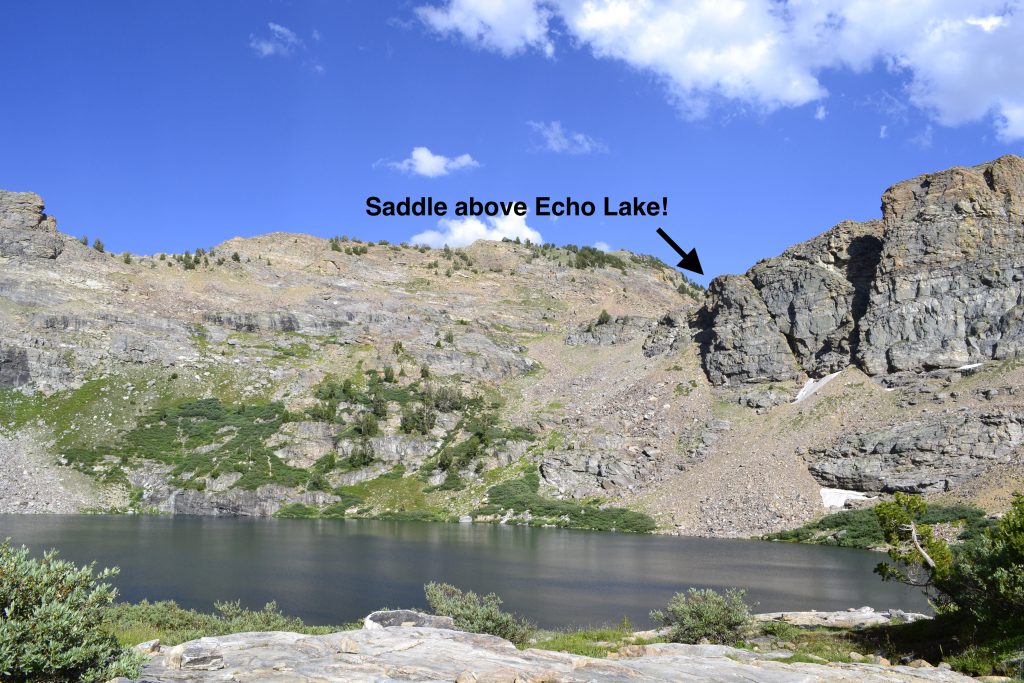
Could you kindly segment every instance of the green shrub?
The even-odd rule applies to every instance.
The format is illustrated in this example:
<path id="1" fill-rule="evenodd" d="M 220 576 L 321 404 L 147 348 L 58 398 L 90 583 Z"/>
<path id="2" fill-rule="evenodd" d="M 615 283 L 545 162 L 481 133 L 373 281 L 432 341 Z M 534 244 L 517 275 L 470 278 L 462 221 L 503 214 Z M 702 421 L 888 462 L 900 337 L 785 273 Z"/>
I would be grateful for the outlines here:
<path id="1" fill-rule="evenodd" d="M 69 562 L 57 559 L 57 551 L 49 551 L 39 560 L 31 558 L 26 548 L 15 549 L 7 540 L 0 547 L 0 676 L 5 681 L 81 681 L 87 683 L 106 680 L 119 676 L 135 677 L 139 674 L 140 657 L 122 648 L 114 637 L 99 627 L 104 608 L 113 602 L 116 592 L 105 580 L 116 574 L 116 568 L 94 573 L 94 565 L 79 567 Z"/>
<path id="2" fill-rule="evenodd" d="M 772 621 L 761 622 L 760 626 L 762 634 L 774 637 L 781 640 L 788 641 L 795 639 L 802 631 L 799 627 L 784 621 Z"/>
<path id="3" fill-rule="evenodd" d="M 462 409 L 466 404 L 466 400 L 459 388 L 445 386 L 435 387 L 428 385 L 423 390 L 423 401 L 441 412 L 447 413 Z"/>
<path id="4" fill-rule="evenodd" d="M 1024 611 L 1024 495 L 1017 493 L 1014 498 L 1010 511 L 976 541 L 965 545 L 954 553 L 951 567 L 947 573 L 933 571 L 935 586 L 946 601 L 970 616 L 970 620 L 1010 635 L 1024 635 L 1024 622 L 1020 619 Z"/>
<path id="5" fill-rule="evenodd" d="M 452 491 L 464 490 L 466 486 L 464 481 L 458 473 L 449 471 L 445 479 L 441 484 L 424 489 L 425 492 L 429 493 L 433 492 Z"/>
<path id="6" fill-rule="evenodd" d="M 602 310 L 598 317 L 597 321 L 597 325 L 603 325 L 608 323 L 611 321 L 611 317 L 607 310 L 603 309 Z"/>
<path id="7" fill-rule="evenodd" d="M 243 632 L 266 631 L 285 631 L 309 634 L 324 634 L 357 627 L 355 625 L 337 626 L 309 626 L 300 619 L 283 615 L 274 602 L 267 603 L 261 610 L 248 610 L 238 602 L 214 602 L 215 613 L 205 613 L 183 608 L 173 601 L 160 601 L 152 603 L 143 601 L 137 604 L 117 603 L 105 609 L 102 624 L 105 630 L 114 634 L 124 643 L 132 644 L 159 637 L 163 645 L 172 645 L 206 636 L 216 636 Z"/>
<path id="8" fill-rule="evenodd" d="M 765 535 L 764 540 L 818 544 L 867 549 L 883 546 L 886 542 L 885 537 L 874 508 L 843 510 L 797 528 Z M 979 538 L 991 522 L 980 508 L 968 505 L 928 505 L 921 517 L 921 522 L 930 525 L 942 523 L 963 524 L 960 541 Z"/>
<path id="9" fill-rule="evenodd" d="M 668 637 L 672 642 L 685 643 L 697 643 L 705 639 L 716 644 L 731 644 L 741 639 L 751 623 L 749 609 L 745 601 L 745 590 L 728 589 L 723 595 L 711 589 L 700 589 L 691 588 L 685 593 L 677 593 L 669 601 L 664 611 L 658 610 L 650 612 L 650 618 L 667 626 L 669 630 Z"/>
<path id="10" fill-rule="evenodd" d="M 500 637 L 519 645 L 525 644 L 535 630 L 532 624 L 500 609 L 503 600 L 493 593 L 481 597 L 472 592 L 464 592 L 448 584 L 431 582 L 424 586 L 425 595 L 431 609 L 435 614 L 451 617 L 459 628 L 476 633 L 484 633 Z"/>
<path id="11" fill-rule="evenodd" d="M 274 517 L 285 518 L 317 518 L 319 515 L 319 510 L 314 506 L 301 503 L 291 503 L 283 505 L 275 514 Z"/>
<path id="12" fill-rule="evenodd" d="M 356 430 L 364 437 L 371 437 L 376 436 L 379 432 L 379 426 L 377 418 L 372 412 L 367 413 L 362 413 L 356 418 L 355 425 Z"/>
<path id="13" fill-rule="evenodd" d="M 415 407 L 403 410 L 400 423 L 400 429 L 403 433 L 410 434 L 419 433 L 424 435 L 430 432 L 436 424 L 437 416 L 436 412 L 431 406 L 420 405 Z"/>
<path id="14" fill-rule="evenodd" d="M 354 446 L 348 459 L 348 463 L 351 468 L 356 469 L 362 468 L 368 466 L 373 463 L 375 454 L 372 445 L 365 438 Z"/>

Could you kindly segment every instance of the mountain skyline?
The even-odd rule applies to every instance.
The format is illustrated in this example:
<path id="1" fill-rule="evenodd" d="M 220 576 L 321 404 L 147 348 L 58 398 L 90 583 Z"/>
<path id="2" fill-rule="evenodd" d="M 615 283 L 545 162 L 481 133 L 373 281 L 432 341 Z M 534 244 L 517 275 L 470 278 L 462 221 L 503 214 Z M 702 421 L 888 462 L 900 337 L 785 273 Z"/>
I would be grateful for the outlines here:
<path id="1" fill-rule="evenodd" d="M 41 2 L 9 8 L 0 33 L 0 51 L 16 106 L 4 108 L 0 120 L 10 133 L 0 187 L 41 193 L 65 233 L 101 238 L 112 251 L 179 252 L 242 236 L 281 231 L 457 245 L 476 238 L 518 237 L 674 256 L 654 231 L 660 226 L 702 256 L 706 277 L 737 271 L 846 219 L 878 218 L 878 187 L 957 164 L 969 165 L 1021 150 L 1018 60 L 1022 27 L 1015 3 L 928 3 L 899 12 L 874 1 L 817 9 L 794 3 L 782 14 L 769 3 L 421 1 L 410 3 L 247 2 L 154 4 Z M 601 202 L 603 197 L 669 199 L 669 215 L 657 218 L 525 216 L 504 219 L 370 218 L 364 208 L 368 196 L 508 201 L 546 196 Z M 865 39 L 874 24 L 887 27 Z"/>

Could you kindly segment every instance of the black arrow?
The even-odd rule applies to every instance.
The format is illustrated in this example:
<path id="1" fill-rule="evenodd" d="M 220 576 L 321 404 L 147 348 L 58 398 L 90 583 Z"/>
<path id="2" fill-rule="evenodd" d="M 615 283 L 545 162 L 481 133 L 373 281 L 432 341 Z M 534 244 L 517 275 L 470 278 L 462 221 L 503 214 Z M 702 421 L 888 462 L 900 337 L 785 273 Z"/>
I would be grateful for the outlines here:
<path id="1" fill-rule="evenodd" d="M 682 269 L 687 270 L 703 275 L 701 264 L 695 248 L 686 253 L 663 229 L 658 227 L 657 232 L 682 258 L 676 266 Z"/>

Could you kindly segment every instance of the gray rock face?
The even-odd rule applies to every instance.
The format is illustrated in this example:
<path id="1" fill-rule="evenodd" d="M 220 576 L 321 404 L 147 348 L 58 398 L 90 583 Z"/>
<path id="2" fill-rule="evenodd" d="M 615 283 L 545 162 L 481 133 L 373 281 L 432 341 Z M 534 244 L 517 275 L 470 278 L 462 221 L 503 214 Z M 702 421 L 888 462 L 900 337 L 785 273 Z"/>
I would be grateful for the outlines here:
<path id="1" fill-rule="evenodd" d="M 572 451 L 560 450 L 547 453 L 540 465 L 540 474 L 545 482 L 556 489 L 560 494 L 575 497 L 583 497 L 606 491 L 628 488 L 642 482 L 653 468 L 652 456 L 641 454 L 633 455 L 624 449 L 614 450 L 594 450 L 585 451 Z"/>
<path id="2" fill-rule="evenodd" d="M 0 388 L 15 388 L 29 383 L 31 379 L 28 354 L 25 349 L 4 346 L 0 343 Z"/>
<path id="3" fill-rule="evenodd" d="M 564 342 L 570 346 L 606 346 L 626 343 L 645 333 L 653 327 L 653 321 L 649 319 L 626 316 L 619 316 L 605 323 L 592 322 L 575 331 L 569 333 Z"/>
<path id="4" fill-rule="evenodd" d="M 192 671 L 215 671 L 224 668 L 224 658 L 215 639 L 211 638 L 203 638 L 178 645 L 170 649 L 164 660 L 164 664 L 168 669 Z"/>
<path id="5" fill-rule="evenodd" d="M 819 376 L 845 367 L 859 342 L 857 323 L 866 310 L 869 291 L 881 248 L 882 224 L 876 221 L 865 223 L 846 222 L 809 241 L 791 248 L 778 258 L 764 261 L 755 266 L 748 275 L 800 366 L 808 374 Z"/>
<path id="6" fill-rule="evenodd" d="M 380 610 L 367 615 L 364 620 L 364 629 L 371 630 L 399 627 L 415 627 L 454 630 L 461 630 L 456 628 L 454 621 L 451 617 L 427 614 L 411 610 Z"/>
<path id="7" fill-rule="evenodd" d="M 236 634 L 186 643 L 185 650 L 200 642 L 202 651 L 223 657 L 223 670 L 175 667 L 158 657 L 145 666 L 142 680 L 154 683 L 224 681 L 278 683 L 326 681 L 368 682 L 391 681 L 546 681 L 606 683 L 624 681 L 681 681 L 802 683 L 825 681 L 880 683 L 940 682 L 957 683 L 973 680 L 948 670 L 862 664 L 785 664 L 773 661 L 770 656 L 723 646 L 680 645 L 668 644 L 636 646 L 618 659 L 601 659 L 533 649 L 519 650 L 509 642 L 493 636 L 438 629 L 413 627 L 350 631 L 317 637 L 283 632 Z"/>
<path id="8" fill-rule="evenodd" d="M 676 353 L 688 339 L 686 331 L 686 315 L 680 312 L 670 312 L 661 318 L 649 333 L 643 344 L 643 350 L 645 357 L 649 358 L 668 353 Z"/>
<path id="9" fill-rule="evenodd" d="M 699 344 L 705 371 L 710 382 L 717 385 L 748 382 L 783 381 L 800 377 L 801 371 L 784 336 L 776 324 L 754 284 L 745 276 L 723 276 L 712 281 L 703 307 L 695 318 L 695 339 Z"/>
<path id="10" fill-rule="evenodd" d="M 63 243 L 56 233 L 56 220 L 43 212 L 44 205 L 42 198 L 33 193 L 12 192 L 0 190 L 0 257 L 17 257 L 55 259 L 60 255 L 63 249 Z"/>
<path id="11" fill-rule="evenodd" d="M 896 492 L 928 493 L 945 491 L 964 481 L 977 476 L 995 464 L 1008 462 L 1013 458 L 1015 450 L 1024 443 L 1024 414 L 1007 411 L 963 411 L 953 415 L 937 415 L 931 420 L 906 423 L 865 434 L 852 435 L 833 447 L 811 452 L 811 474 L 824 486 L 868 492 Z"/>
<path id="12" fill-rule="evenodd" d="M 975 168 L 957 168 L 916 178 L 890 188 L 883 197 L 885 240 L 863 324 L 864 336 L 857 358 L 868 374 L 958 366 L 984 360 L 1018 357 L 1024 340 L 1024 158 L 1007 156 Z"/>
<path id="13" fill-rule="evenodd" d="M 226 474 L 216 479 L 205 479 L 206 488 L 202 491 L 174 488 L 168 481 L 169 467 L 158 465 L 149 465 L 129 472 L 128 477 L 131 484 L 144 490 L 142 505 L 166 514 L 219 516 L 273 516 L 282 506 L 293 503 L 320 506 L 328 505 L 337 501 L 337 497 L 323 492 L 301 492 L 278 485 L 265 485 L 253 490 L 228 487 L 238 478 L 238 474 Z"/>
<path id="14" fill-rule="evenodd" d="M 897 184 L 882 195 L 882 220 L 863 223 L 847 222 L 754 267 L 744 276 L 724 276 L 713 281 L 704 307 L 693 322 L 706 373 L 714 384 L 788 380 L 807 374 L 816 378 L 854 363 L 870 375 L 954 367 L 975 362 L 1018 357 L 1024 346 L 1024 158 L 1007 156 L 973 168 L 955 168 Z"/>

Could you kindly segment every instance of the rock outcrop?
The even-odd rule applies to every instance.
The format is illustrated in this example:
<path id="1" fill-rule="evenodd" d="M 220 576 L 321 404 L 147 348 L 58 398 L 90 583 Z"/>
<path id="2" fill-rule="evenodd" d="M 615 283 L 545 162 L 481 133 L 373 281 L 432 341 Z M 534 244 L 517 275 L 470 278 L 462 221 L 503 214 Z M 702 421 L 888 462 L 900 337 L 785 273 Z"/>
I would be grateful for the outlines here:
<path id="1" fill-rule="evenodd" d="M 994 465 L 1010 463 L 1019 447 L 1024 444 L 1024 413 L 1014 410 L 965 410 L 952 414 L 938 414 L 929 419 L 899 424 L 872 432 L 849 435 L 834 446 L 812 451 L 810 472 L 823 486 L 867 492 L 883 492 L 936 493 L 950 490 L 959 484 L 985 472 Z"/>
<path id="2" fill-rule="evenodd" d="M 862 223 L 847 222 L 754 267 L 746 275 L 721 277 L 712 282 L 706 303 L 693 322 L 709 381 L 718 385 L 820 377 L 852 364 L 872 375 L 956 367 L 974 362 L 1018 357 L 1024 337 L 1024 158 L 1007 156 L 973 168 L 955 168 L 896 184 L 882 196 L 882 220 Z"/>
<path id="3" fill-rule="evenodd" d="M 1018 357 L 1024 337 L 1024 158 L 1007 156 L 974 168 L 958 168 L 922 176 L 890 188 L 883 197 L 884 243 L 862 326 L 864 339 L 855 358 L 869 374 L 959 366 L 986 360 Z"/>
<path id="4" fill-rule="evenodd" d="M 0 257 L 14 257 L 56 259 L 63 252 L 63 241 L 57 233 L 55 219 L 45 214 L 43 200 L 39 195 L 27 192 L 12 192 L 0 190 Z"/>
<path id="5" fill-rule="evenodd" d="M 785 664 L 774 660 L 790 653 L 758 653 L 724 646 L 663 644 L 633 647 L 614 661 L 534 649 L 520 650 L 507 641 L 492 636 L 433 628 L 401 627 L 350 631 L 321 636 L 309 636 L 285 632 L 245 633 L 191 641 L 156 656 L 144 668 L 142 681 L 153 683 L 225 681 L 279 683 L 326 681 L 370 682 L 389 681 L 454 681 L 462 683 L 547 681 L 601 683 L 629 681 L 667 681 L 696 680 L 726 683 L 755 682 L 790 683 L 825 682 L 876 683 L 967 682 L 973 679 L 945 669 L 867 664 Z"/>

